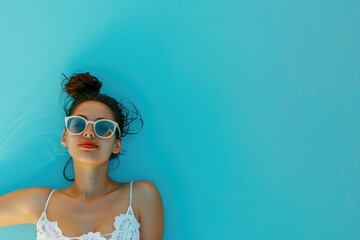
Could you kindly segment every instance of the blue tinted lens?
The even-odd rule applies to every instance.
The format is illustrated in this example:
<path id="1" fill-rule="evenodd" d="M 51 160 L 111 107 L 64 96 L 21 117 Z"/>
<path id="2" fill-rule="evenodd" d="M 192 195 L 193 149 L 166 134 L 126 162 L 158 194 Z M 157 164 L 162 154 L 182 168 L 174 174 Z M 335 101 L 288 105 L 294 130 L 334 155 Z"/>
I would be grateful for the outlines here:
<path id="1" fill-rule="evenodd" d="M 84 119 L 76 117 L 71 117 L 73 118 L 69 118 L 67 122 L 67 127 L 69 132 L 75 134 L 77 134 L 81 132 L 85 129 L 86 123 L 84 120 Z"/>
<path id="2" fill-rule="evenodd" d="M 111 136 L 115 128 L 115 125 L 111 122 L 105 120 L 101 120 L 97 122 L 95 126 L 95 130 L 96 134 L 100 137 L 107 137 Z"/>

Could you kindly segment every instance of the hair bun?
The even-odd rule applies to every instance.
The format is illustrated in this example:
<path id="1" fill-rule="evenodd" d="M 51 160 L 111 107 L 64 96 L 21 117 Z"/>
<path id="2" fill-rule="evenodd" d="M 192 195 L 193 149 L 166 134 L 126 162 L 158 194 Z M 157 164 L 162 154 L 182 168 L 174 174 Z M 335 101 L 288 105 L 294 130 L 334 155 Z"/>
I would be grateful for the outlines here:
<path id="1" fill-rule="evenodd" d="M 65 85 L 65 91 L 75 99 L 77 99 L 80 95 L 85 93 L 90 94 L 98 94 L 102 85 L 102 83 L 95 77 L 89 74 L 89 72 L 85 72 L 87 73 L 83 73 L 73 74 Z"/>

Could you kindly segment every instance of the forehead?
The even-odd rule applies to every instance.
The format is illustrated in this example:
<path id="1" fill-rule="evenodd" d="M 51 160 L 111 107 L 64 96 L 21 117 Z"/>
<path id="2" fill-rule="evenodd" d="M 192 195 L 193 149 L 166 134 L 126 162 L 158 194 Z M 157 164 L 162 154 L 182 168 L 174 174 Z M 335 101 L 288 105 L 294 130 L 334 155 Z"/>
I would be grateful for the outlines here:
<path id="1" fill-rule="evenodd" d="M 99 118 L 106 118 L 114 121 L 114 117 L 112 112 L 110 108 L 106 105 L 100 102 L 96 101 L 86 101 L 77 106 L 73 112 L 72 115 L 82 115 L 86 116 L 87 120 L 93 120 Z"/>

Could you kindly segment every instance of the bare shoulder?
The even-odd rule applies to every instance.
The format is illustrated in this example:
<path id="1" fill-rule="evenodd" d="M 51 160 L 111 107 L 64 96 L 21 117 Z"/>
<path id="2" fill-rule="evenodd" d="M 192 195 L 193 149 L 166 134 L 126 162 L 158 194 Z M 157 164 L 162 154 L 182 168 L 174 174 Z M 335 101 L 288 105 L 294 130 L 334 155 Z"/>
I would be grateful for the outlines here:
<path id="1" fill-rule="evenodd" d="M 146 197 L 146 195 L 151 195 L 159 193 L 159 192 L 156 186 L 152 181 L 146 180 L 136 180 L 138 181 L 134 181 L 133 185 L 134 191 L 135 194 L 135 187 L 136 189 L 136 194 L 143 196 L 141 197 Z"/>
<path id="2" fill-rule="evenodd" d="M 43 187 L 36 187 L 34 188 L 28 188 L 16 190 L 6 194 L 0 197 L 0 226 L 3 226 L 27 223 L 36 223 L 41 214 L 41 207 L 43 208 L 45 204 L 47 197 L 51 190 L 51 189 Z"/>
<path id="3" fill-rule="evenodd" d="M 134 192 L 134 196 L 133 198 L 136 202 L 136 204 L 139 210 L 140 222 L 145 219 L 149 215 L 154 213 L 155 210 L 159 214 L 163 214 L 163 207 L 160 193 L 158 189 L 155 184 L 151 181 L 147 180 L 138 180 L 133 183 Z"/>
<path id="4" fill-rule="evenodd" d="M 157 201 L 161 200 L 160 192 L 159 191 L 155 184 L 151 181 L 147 180 L 137 180 L 139 181 L 134 181 L 133 186 L 134 196 L 137 200 L 139 204 L 140 202 L 139 206 L 143 206 L 146 205 L 151 204 L 152 201 Z"/>
<path id="5" fill-rule="evenodd" d="M 42 213 L 45 207 L 46 201 L 52 189 L 44 187 L 35 187 L 33 188 L 29 188 L 28 190 L 27 199 L 31 207 L 31 209 L 32 223 L 36 224 Z"/>

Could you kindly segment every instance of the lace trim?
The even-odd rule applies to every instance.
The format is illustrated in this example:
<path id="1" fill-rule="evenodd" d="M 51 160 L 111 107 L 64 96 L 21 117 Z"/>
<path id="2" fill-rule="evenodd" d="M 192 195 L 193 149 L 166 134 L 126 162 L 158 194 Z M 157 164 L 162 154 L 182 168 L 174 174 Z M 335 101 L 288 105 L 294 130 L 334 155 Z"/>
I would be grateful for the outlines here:
<path id="1" fill-rule="evenodd" d="M 91 232 L 84 234 L 79 237 L 74 237 L 70 238 L 63 235 L 61 230 L 58 226 L 58 221 L 49 221 L 47 218 L 45 210 L 37 223 L 37 240 L 71 240 L 76 239 L 83 240 L 108 240 L 102 236 L 111 235 L 111 238 L 109 240 L 140 240 L 140 235 L 139 231 L 140 225 L 135 217 L 131 204 L 128 209 L 127 213 L 116 216 L 113 225 L 115 229 L 112 233 L 104 234 L 101 235 L 100 232 Z"/>

